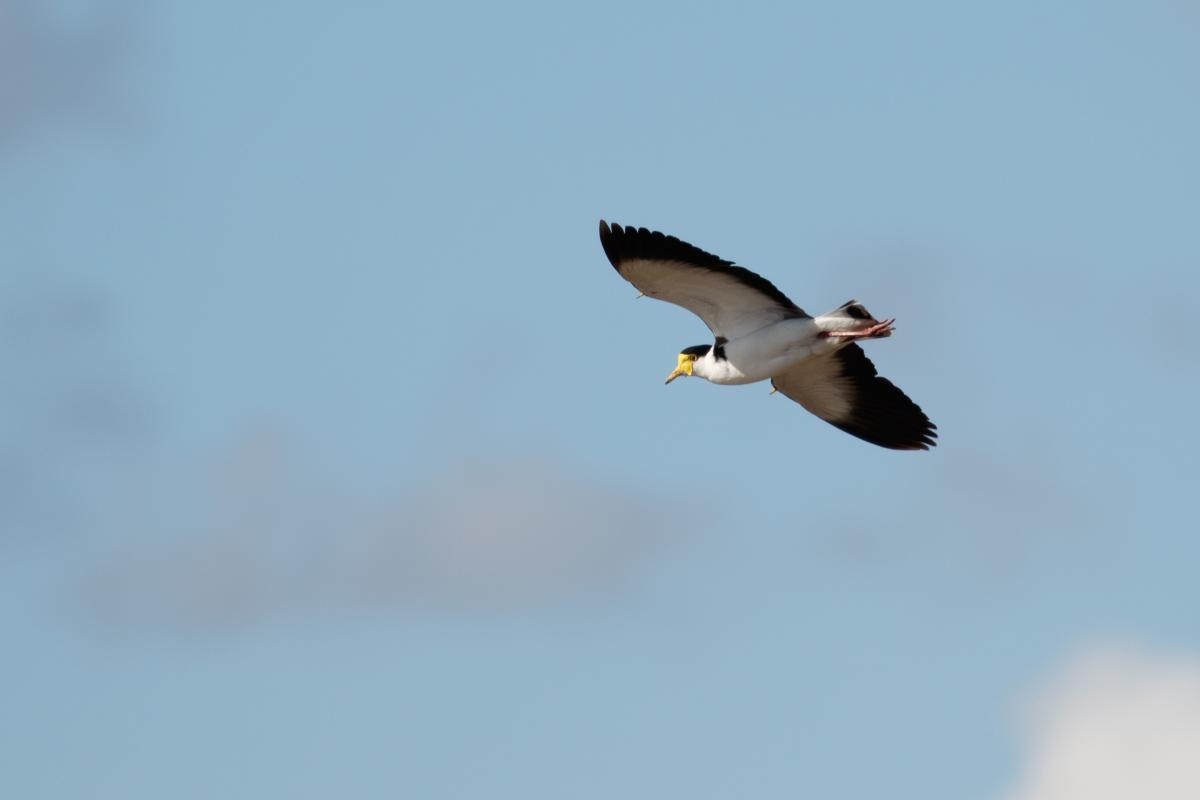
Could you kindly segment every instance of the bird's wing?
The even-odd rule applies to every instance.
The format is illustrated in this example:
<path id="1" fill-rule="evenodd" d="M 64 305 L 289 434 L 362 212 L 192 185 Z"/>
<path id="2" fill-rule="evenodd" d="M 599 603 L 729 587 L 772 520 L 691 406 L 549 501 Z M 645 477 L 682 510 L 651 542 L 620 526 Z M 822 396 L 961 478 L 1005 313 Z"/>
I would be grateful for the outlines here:
<path id="1" fill-rule="evenodd" d="M 769 281 L 750 271 L 703 251 L 672 236 L 615 224 L 610 226 L 602 220 L 599 229 L 601 243 L 608 258 L 620 275 L 630 282 L 645 295 L 684 307 L 699 316 L 717 337 L 735 339 L 783 319 L 808 316 Z"/>
<path id="2" fill-rule="evenodd" d="M 807 359 L 771 380 L 776 389 L 814 414 L 844 431 L 864 440 L 883 447 L 902 450 L 926 450 L 936 445 L 936 427 L 916 404 L 891 382 L 877 375 L 877 370 L 858 345 L 851 343 L 828 355 Z"/>

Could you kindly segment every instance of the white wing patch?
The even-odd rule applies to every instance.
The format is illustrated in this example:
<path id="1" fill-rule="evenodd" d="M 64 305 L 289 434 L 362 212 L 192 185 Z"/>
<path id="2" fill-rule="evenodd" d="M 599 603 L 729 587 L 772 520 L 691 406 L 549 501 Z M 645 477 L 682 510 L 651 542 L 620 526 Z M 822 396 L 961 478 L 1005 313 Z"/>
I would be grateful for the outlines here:
<path id="1" fill-rule="evenodd" d="M 890 381 L 877 375 L 876 369 L 857 344 L 847 344 L 831 354 L 805 360 L 771 380 L 776 389 L 814 414 L 850 434 L 882 447 L 903 450 L 925 450 L 936 445 L 936 427 L 918 406 Z"/>
<path id="2" fill-rule="evenodd" d="M 600 224 L 600 240 L 606 255 L 622 277 L 629 281 L 645 295 L 681 306 L 700 316 L 717 337 L 736 339 L 786 318 L 803 318 L 809 316 L 769 281 L 753 272 L 697 248 L 674 237 L 646 229 L 607 224 L 602 220 Z"/>
<path id="3" fill-rule="evenodd" d="M 795 309 L 784 306 L 728 274 L 681 262 L 639 259 L 632 259 L 621 262 L 618 272 L 647 296 L 687 308 L 701 318 L 715 335 L 735 339 L 787 318 L 800 316 Z"/>
<path id="4" fill-rule="evenodd" d="M 844 374 L 841 364 L 834 353 L 804 360 L 786 372 L 772 379 L 772 384 L 777 390 L 820 418 L 833 423 L 851 418 L 856 391 L 854 382 Z"/>

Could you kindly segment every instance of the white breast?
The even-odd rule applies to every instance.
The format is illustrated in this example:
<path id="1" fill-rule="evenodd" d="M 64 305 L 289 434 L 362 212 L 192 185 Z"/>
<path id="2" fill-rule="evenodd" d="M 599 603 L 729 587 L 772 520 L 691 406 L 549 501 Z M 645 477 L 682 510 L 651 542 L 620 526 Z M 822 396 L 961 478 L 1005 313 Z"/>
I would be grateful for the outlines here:
<path id="1" fill-rule="evenodd" d="M 765 380 L 783 372 L 806 358 L 831 352 L 837 348 L 840 343 L 829 339 L 818 338 L 819 331 L 812 318 L 784 320 L 765 327 L 753 333 L 728 342 L 723 346 L 725 359 L 714 358 L 711 353 L 696 362 L 694 374 L 717 384 L 745 384 Z"/>

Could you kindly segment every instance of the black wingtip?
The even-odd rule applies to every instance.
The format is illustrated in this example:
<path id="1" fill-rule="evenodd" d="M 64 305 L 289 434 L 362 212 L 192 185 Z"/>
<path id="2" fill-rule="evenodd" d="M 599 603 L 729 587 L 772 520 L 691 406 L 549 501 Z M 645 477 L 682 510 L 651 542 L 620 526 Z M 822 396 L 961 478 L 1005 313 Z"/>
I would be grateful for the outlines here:
<path id="1" fill-rule="evenodd" d="M 888 449 L 899 451 L 927 451 L 937 446 L 937 434 L 934 430 L 935 425 L 928 423 L 922 428 L 919 422 L 915 426 L 910 422 L 892 422 L 893 426 L 909 428 L 907 431 L 890 430 L 880 427 L 879 420 L 872 420 L 864 426 L 863 421 L 856 420 L 849 422 L 832 422 L 834 426 L 847 433 L 871 444 Z"/>
<path id="2" fill-rule="evenodd" d="M 890 381 L 879 376 L 875 367 L 857 345 L 850 345 L 838 350 L 835 357 L 842 363 L 843 374 L 853 380 L 856 388 L 853 410 L 849 419 L 829 420 L 833 425 L 854 436 L 881 447 L 897 450 L 927 450 L 937 446 L 937 427 L 919 406 Z"/>
<path id="3" fill-rule="evenodd" d="M 728 261 L 706 252 L 673 236 L 642 227 L 626 226 L 601 220 L 599 231 L 601 243 L 610 262 L 616 267 L 624 260 L 638 258 L 684 261 L 691 264 L 711 269 L 728 269 L 742 270 Z"/>
<path id="4" fill-rule="evenodd" d="M 600 228 L 600 238 L 603 249 L 610 262 L 619 272 L 622 262 L 632 259 L 645 259 L 683 262 L 695 267 L 721 272 L 765 295 L 783 308 L 802 316 L 804 312 L 769 281 L 754 273 L 670 235 L 644 228 L 607 223 L 601 219 Z"/>
<path id="5" fill-rule="evenodd" d="M 620 248 L 617 240 L 621 238 L 623 231 L 621 226 L 617 224 L 611 226 L 602 218 L 599 224 L 599 237 L 606 256 L 615 269 L 619 270 L 620 256 Z"/>

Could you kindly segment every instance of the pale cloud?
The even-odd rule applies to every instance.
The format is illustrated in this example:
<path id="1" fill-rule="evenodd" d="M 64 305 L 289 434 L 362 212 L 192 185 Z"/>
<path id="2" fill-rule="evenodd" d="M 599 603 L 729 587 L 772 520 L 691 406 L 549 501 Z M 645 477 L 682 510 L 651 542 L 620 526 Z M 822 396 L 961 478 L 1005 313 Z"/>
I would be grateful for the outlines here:
<path id="1" fill-rule="evenodd" d="M 1025 748 L 1024 765 L 1015 787 L 1001 796 L 1002 800 L 1194 800 L 1200 796 L 1200 656 L 1158 654 L 1131 647 L 1107 646 L 1088 649 L 1061 666 L 1033 698 L 1024 717 Z"/>
<path id="2" fill-rule="evenodd" d="M 8 378 L 0 418 L 0 546 L 17 541 L 33 542 L 45 534 L 63 534 L 86 525 L 92 509 L 88 494 L 104 494 L 125 456 L 144 443 L 152 428 L 149 399 L 133 379 L 132 363 L 117 342 L 114 320 L 116 306 L 101 292 L 93 288 L 60 286 L 50 279 L 15 277 L 0 297 L 0 364 Z"/>
<path id="3" fill-rule="evenodd" d="M 143 5 L 139 0 L 123 0 L 119 2 L 47 3 L 34 0 L 0 0 L 0 147 L 20 137 L 35 134 L 44 124 L 62 121 L 74 122 L 110 118 L 122 104 L 122 73 L 137 45 Z"/>
<path id="4" fill-rule="evenodd" d="M 379 499 L 354 498 L 333 488 L 329 481 L 306 476 L 282 440 L 264 435 L 252 437 L 207 477 L 186 503 L 167 503 L 175 517 L 132 526 L 145 530 L 87 571 L 82 584 L 88 609 L 111 623 L 221 626 L 380 609 L 415 611 L 501 611 L 579 601 L 620 591 L 662 546 L 681 535 L 687 517 L 674 513 L 672 500 L 611 486 L 544 459 L 450 467 L 416 486 Z"/>
<path id="5" fill-rule="evenodd" d="M 952 559 L 957 565 L 971 569 L 970 575 L 1003 582 L 1069 544 L 1096 540 L 1103 535 L 1104 500 L 1085 499 L 1083 493 L 1045 463 L 1047 448 L 1032 454 L 1008 455 L 973 446 L 969 441 L 941 445 L 934 454 L 936 460 L 903 502 L 882 510 L 871 507 L 848 509 L 823 521 L 813 541 L 814 554 L 838 563 L 895 566 L 906 560 Z M 895 529 L 907 531 L 903 537 L 896 537 Z M 939 510 L 935 517 L 929 516 L 932 508 Z"/>

